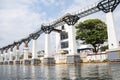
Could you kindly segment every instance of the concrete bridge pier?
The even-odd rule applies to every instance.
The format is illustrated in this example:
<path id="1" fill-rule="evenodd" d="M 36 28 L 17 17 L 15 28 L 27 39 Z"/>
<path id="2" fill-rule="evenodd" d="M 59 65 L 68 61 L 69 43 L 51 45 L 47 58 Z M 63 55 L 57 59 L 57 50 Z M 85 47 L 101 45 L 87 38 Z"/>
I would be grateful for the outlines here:
<path id="1" fill-rule="evenodd" d="M 1 51 L 0 56 L 0 65 L 3 65 L 3 53 Z"/>
<path id="2" fill-rule="evenodd" d="M 19 45 L 16 46 L 16 47 L 15 60 L 15 64 L 20 64 L 19 53 Z"/>
<path id="3" fill-rule="evenodd" d="M 6 66 L 8 63 L 8 57 L 7 59 L 8 55 L 8 51 L 6 49 L 4 55 L 5 56 L 4 63 Z"/>
<path id="4" fill-rule="evenodd" d="M 109 12 L 107 13 L 106 14 L 107 25 L 108 37 L 108 46 L 109 50 L 107 51 L 108 55 L 109 62 L 110 61 L 120 61 L 120 54 L 119 56 L 120 52 L 120 44 L 117 38 L 116 31 L 114 24 L 113 12 Z M 114 58 L 111 56 L 116 56 Z"/>
<path id="5" fill-rule="evenodd" d="M 56 63 L 55 62 L 54 57 L 50 56 L 49 57 L 50 49 L 50 34 L 46 33 L 45 36 L 45 54 L 43 60 L 43 64 L 47 65 L 52 64 Z"/>
<path id="6" fill-rule="evenodd" d="M 30 65 L 31 64 L 31 60 L 28 59 L 28 53 L 29 49 L 28 48 L 28 44 L 25 43 L 24 50 L 24 59 L 23 64 L 26 65 Z"/>
<path id="7" fill-rule="evenodd" d="M 75 29 L 75 27 L 70 25 L 69 26 L 67 25 L 69 29 L 68 34 L 69 43 L 68 41 L 69 45 L 69 54 L 67 56 L 67 63 L 79 63 L 80 61 L 80 55 L 77 55 L 76 41 L 75 34 L 76 34 Z"/>
<path id="8" fill-rule="evenodd" d="M 37 41 L 38 40 L 33 39 L 33 40 L 32 53 L 32 59 L 31 63 L 32 65 L 36 65 L 40 64 L 40 60 L 37 55 L 36 49 L 37 47 L 37 43 L 36 45 Z"/>
<path id="9" fill-rule="evenodd" d="M 114 23 L 113 14 L 113 12 L 110 12 L 106 13 L 106 19 L 107 21 L 106 20 L 107 24 L 108 37 L 108 41 L 109 49 L 112 49 L 119 48 L 119 43 L 117 39 L 116 31 Z"/>
<path id="10" fill-rule="evenodd" d="M 12 60 L 13 56 L 12 57 L 13 53 L 13 48 L 10 48 L 10 52 L 9 59 L 9 64 L 12 65 L 13 65 L 13 58 Z"/>

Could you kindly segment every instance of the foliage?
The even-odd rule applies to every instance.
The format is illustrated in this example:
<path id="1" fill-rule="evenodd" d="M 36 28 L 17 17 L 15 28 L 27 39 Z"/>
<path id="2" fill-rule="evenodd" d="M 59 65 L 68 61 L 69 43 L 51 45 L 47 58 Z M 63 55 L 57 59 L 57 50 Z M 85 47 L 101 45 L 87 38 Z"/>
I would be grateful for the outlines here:
<path id="1" fill-rule="evenodd" d="M 38 50 L 37 54 L 44 54 L 45 51 L 43 50 L 39 51 Z"/>
<path id="2" fill-rule="evenodd" d="M 23 59 L 24 58 L 24 54 L 23 53 L 20 57 L 20 59 Z"/>
<path id="3" fill-rule="evenodd" d="M 108 62 L 110 60 L 106 59 L 104 60 L 102 61 L 104 62 Z"/>
<path id="4" fill-rule="evenodd" d="M 97 52 L 101 44 L 103 44 L 107 39 L 107 29 L 106 24 L 102 21 L 98 19 L 91 19 L 87 20 L 83 22 L 81 22 L 76 26 L 77 30 L 77 34 L 76 39 L 79 39 L 84 41 L 84 44 L 91 44 L 94 48 L 94 52 Z"/>
<path id="5" fill-rule="evenodd" d="M 101 46 L 100 49 L 102 51 L 106 51 L 108 49 L 108 45 L 104 46 Z"/>
<path id="6" fill-rule="evenodd" d="M 15 60 L 15 56 L 14 57 L 13 55 L 12 60 Z"/>

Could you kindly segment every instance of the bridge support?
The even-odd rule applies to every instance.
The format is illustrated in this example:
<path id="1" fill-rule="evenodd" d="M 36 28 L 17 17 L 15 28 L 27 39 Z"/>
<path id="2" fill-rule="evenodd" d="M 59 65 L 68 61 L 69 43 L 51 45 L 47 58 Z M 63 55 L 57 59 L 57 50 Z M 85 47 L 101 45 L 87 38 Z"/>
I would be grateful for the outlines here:
<path id="1" fill-rule="evenodd" d="M 119 60 L 120 62 L 120 54 L 119 56 L 120 51 L 119 47 L 119 43 L 117 39 L 116 30 L 115 29 L 113 16 L 113 12 L 118 5 L 119 5 L 120 1 L 118 0 L 104 0 L 100 2 L 99 2 L 97 6 L 99 10 L 101 10 L 105 13 L 106 13 L 107 26 L 108 36 L 108 42 L 109 50 L 107 51 L 108 53 L 108 57 L 109 61 L 114 61 Z"/>
<path id="2" fill-rule="evenodd" d="M 54 58 L 50 56 L 49 57 L 50 49 L 50 34 L 45 34 L 45 54 L 43 60 L 43 64 L 47 65 L 52 64 L 56 63 L 55 62 Z"/>
<path id="3" fill-rule="evenodd" d="M 111 12 L 107 12 L 109 13 L 106 13 L 107 27 L 108 35 L 108 41 L 109 49 L 114 49 L 119 48 L 119 44 L 117 38 L 116 32 L 114 24 L 113 13 Z"/>
<path id="4" fill-rule="evenodd" d="M 37 47 L 36 41 L 37 42 L 38 41 L 33 39 L 33 40 L 32 53 L 32 60 L 31 64 L 36 65 L 40 64 L 40 60 L 37 55 L 36 49 Z"/>
<path id="5" fill-rule="evenodd" d="M 28 49 L 29 51 L 28 46 L 29 45 L 25 44 L 24 49 L 24 60 L 23 64 L 28 65 L 32 64 L 31 63 L 31 62 L 28 58 Z"/>
<path id="6" fill-rule="evenodd" d="M 69 29 L 68 32 L 69 46 L 69 53 L 67 57 L 67 63 L 79 63 L 80 61 L 80 56 L 78 55 L 77 54 L 76 42 L 76 38 L 75 33 L 76 35 L 75 28 L 73 25 L 79 20 L 79 17 L 77 15 L 73 15 L 69 14 L 67 15 L 63 18 L 63 21 L 67 24 L 66 27 L 67 25 Z"/>
<path id="7" fill-rule="evenodd" d="M 17 44 L 16 48 L 15 59 L 15 64 L 20 64 L 19 53 L 19 46 Z"/>
<path id="8" fill-rule="evenodd" d="M 4 64 L 3 63 L 3 56 L 1 52 L 0 54 L 0 65 Z"/>
<path id="9" fill-rule="evenodd" d="M 8 54 L 6 49 L 4 55 L 5 55 L 4 64 L 8 64 Z"/>
<path id="10" fill-rule="evenodd" d="M 67 57 L 67 63 L 76 63 L 80 62 L 80 56 L 78 55 L 77 54 L 76 42 L 75 33 L 76 35 L 75 28 L 74 26 L 68 26 L 69 30 L 68 32 L 69 42 L 69 53 Z"/>
<path id="11" fill-rule="evenodd" d="M 9 57 L 10 55 L 9 60 L 9 64 L 12 65 L 13 63 L 12 57 L 13 53 L 12 49 L 11 51 L 10 49 L 10 53 Z"/>
<path id="12" fill-rule="evenodd" d="M 120 53 L 119 44 L 120 46 L 118 39 L 117 40 L 116 30 L 114 25 L 113 12 L 109 12 L 107 13 L 106 14 L 107 24 L 108 38 L 108 42 L 109 50 L 107 51 L 108 55 L 109 62 L 110 61 L 120 61 Z M 114 56 L 116 57 L 113 57 Z"/>

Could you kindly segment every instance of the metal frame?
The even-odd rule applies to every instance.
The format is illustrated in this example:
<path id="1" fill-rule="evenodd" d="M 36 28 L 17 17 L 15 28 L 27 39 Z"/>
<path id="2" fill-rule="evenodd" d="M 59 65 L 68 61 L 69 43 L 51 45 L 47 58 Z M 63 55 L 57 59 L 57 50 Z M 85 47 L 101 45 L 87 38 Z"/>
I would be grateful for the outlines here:
<path id="1" fill-rule="evenodd" d="M 66 15 L 63 19 L 63 21 L 69 25 L 74 25 L 79 19 L 80 18 L 76 15 L 73 15 L 70 14 Z"/>
<path id="2" fill-rule="evenodd" d="M 106 13 L 111 12 L 113 12 L 120 2 L 120 0 L 101 0 L 103 1 L 99 2 L 97 6 L 99 10 L 101 10 Z"/>

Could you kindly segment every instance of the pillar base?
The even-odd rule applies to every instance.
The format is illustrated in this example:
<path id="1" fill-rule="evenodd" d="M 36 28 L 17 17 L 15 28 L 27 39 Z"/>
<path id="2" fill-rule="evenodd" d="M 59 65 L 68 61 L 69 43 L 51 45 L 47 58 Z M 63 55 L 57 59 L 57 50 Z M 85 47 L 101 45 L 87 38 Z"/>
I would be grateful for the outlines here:
<path id="1" fill-rule="evenodd" d="M 32 59 L 32 60 L 31 64 L 34 65 L 39 65 L 40 63 L 40 59 Z"/>
<path id="2" fill-rule="evenodd" d="M 120 49 L 119 48 L 117 49 L 111 49 L 106 51 L 108 54 L 108 61 L 113 62 L 120 62 Z"/>
<path id="3" fill-rule="evenodd" d="M 13 61 L 9 61 L 9 65 L 13 65 Z"/>
<path id="4" fill-rule="evenodd" d="M 5 61 L 4 64 L 7 65 L 8 63 L 8 61 Z"/>
<path id="5" fill-rule="evenodd" d="M 25 65 L 30 65 L 31 64 L 31 60 L 24 60 L 23 63 Z"/>
<path id="6" fill-rule="evenodd" d="M 80 55 L 68 55 L 67 58 L 67 63 L 78 63 L 82 62 L 80 59 Z"/>
<path id="7" fill-rule="evenodd" d="M 0 62 L 0 65 L 3 65 L 3 62 Z"/>
<path id="8" fill-rule="evenodd" d="M 47 65 L 51 64 L 55 64 L 55 61 L 53 57 L 45 57 L 47 58 L 43 58 L 43 64 Z"/>
<path id="9" fill-rule="evenodd" d="M 20 61 L 15 61 L 15 64 L 20 64 Z"/>

